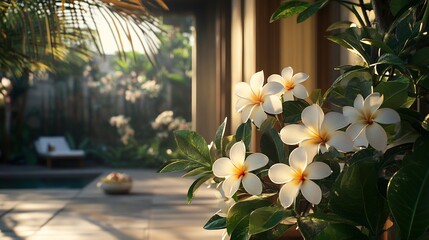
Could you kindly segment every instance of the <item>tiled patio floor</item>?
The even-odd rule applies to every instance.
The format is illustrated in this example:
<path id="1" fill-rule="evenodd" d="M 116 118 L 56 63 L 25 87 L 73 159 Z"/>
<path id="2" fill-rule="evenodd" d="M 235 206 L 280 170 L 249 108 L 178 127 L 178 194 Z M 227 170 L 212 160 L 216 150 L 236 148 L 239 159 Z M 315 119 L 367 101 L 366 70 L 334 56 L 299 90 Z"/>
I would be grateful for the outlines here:
<path id="1" fill-rule="evenodd" d="M 221 238 L 222 231 L 208 231 L 201 228 L 217 209 L 213 190 L 202 188 L 197 192 L 197 196 L 191 205 L 186 204 L 186 196 L 187 188 L 191 183 L 191 179 L 184 179 L 174 175 L 158 174 L 150 170 L 124 170 L 133 177 L 134 183 L 131 195 L 112 196 L 103 194 L 96 186 L 97 179 L 81 190 L 0 190 L 0 239 L 57 240 L 108 240 L 112 239 L 127 240 L 141 239 L 148 240 L 216 240 Z"/>

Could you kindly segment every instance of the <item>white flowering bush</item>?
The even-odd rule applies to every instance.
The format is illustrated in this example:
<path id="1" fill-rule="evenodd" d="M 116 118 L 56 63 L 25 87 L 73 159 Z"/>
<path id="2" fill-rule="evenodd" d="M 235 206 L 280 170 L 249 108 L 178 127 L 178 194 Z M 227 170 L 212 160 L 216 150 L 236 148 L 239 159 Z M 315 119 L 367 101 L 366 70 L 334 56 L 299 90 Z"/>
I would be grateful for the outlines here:
<path id="1" fill-rule="evenodd" d="M 428 35 L 429 5 L 427 1 L 374 0 L 369 2 L 337 1 L 320 0 L 312 2 L 290 0 L 284 2 L 272 16 L 272 21 L 296 15 L 300 23 L 330 3 L 338 3 L 347 8 L 355 15 L 358 21 L 334 23 L 329 29 L 328 39 L 348 49 L 359 57 L 361 61 L 358 65 L 341 67 L 341 73 L 326 92 L 316 89 L 310 93 L 302 83 L 311 77 L 304 73 L 294 73 L 291 67 L 284 68 L 280 73 L 265 77 L 262 71 L 256 73 L 246 82 L 237 83 L 234 93 L 238 98 L 235 110 L 242 115 L 242 123 L 232 135 L 225 134 L 227 119 L 219 126 L 212 142 L 208 144 L 197 132 L 183 130 L 175 132 L 175 139 L 182 157 L 171 160 L 160 168 L 160 172 L 186 171 L 185 175 L 197 178 L 190 187 L 187 195 L 189 203 L 193 198 L 195 191 L 204 183 L 208 181 L 216 183 L 224 204 L 219 204 L 220 210 L 204 225 L 206 229 L 227 229 L 222 238 L 263 240 L 274 239 L 288 239 L 287 234 L 296 229 L 304 239 L 400 239 L 405 240 L 428 239 L 429 233 L 429 117 L 425 100 L 429 91 L 429 39 Z M 375 20 L 370 20 L 370 13 L 375 12 Z M 252 140 L 259 147 L 250 148 Z"/>

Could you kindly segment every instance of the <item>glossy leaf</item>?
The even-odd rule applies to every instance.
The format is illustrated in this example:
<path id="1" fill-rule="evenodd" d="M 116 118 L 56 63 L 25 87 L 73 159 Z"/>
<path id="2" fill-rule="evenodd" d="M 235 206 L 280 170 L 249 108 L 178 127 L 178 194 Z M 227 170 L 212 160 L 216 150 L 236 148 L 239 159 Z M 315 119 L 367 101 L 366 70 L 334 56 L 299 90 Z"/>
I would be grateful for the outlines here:
<path id="1" fill-rule="evenodd" d="M 361 40 L 362 43 L 379 48 L 385 52 L 389 53 L 393 53 L 393 51 L 387 44 L 380 40 L 376 39 L 365 38 Z"/>
<path id="2" fill-rule="evenodd" d="M 319 0 L 315 2 L 310 4 L 307 8 L 298 15 L 297 22 L 299 23 L 304 21 L 310 17 L 315 14 L 329 2 L 329 0 Z"/>
<path id="3" fill-rule="evenodd" d="M 280 7 L 275 11 L 271 17 L 270 22 L 285 18 L 288 18 L 304 11 L 310 5 L 308 2 L 302 1 L 289 1 L 282 3 Z"/>
<path id="4" fill-rule="evenodd" d="M 406 240 L 417 239 L 426 232 L 429 227 L 429 197 L 429 153 L 427 149 L 429 148 L 429 142 L 426 142 L 416 149 L 415 152 L 406 156 L 405 160 L 408 164 L 398 171 L 391 179 L 389 183 L 387 197 L 390 209 L 400 230 L 402 240 Z"/>
<path id="5" fill-rule="evenodd" d="M 331 31 L 339 29 L 343 29 L 350 28 L 352 25 L 356 24 L 350 21 L 338 21 L 340 22 L 336 22 L 332 24 L 328 27 L 326 31 Z"/>
<path id="6" fill-rule="evenodd" d="M 224 153 L 224 148 L 223 150 L 224 145 L 224 143 L 223 145 L 225 131 L 227 123 L 227 118 L 225 118 L 225 119 L 222 123 L 218 128 L 216 132 L 214 142 L 219 155 L 223 155 L 221 154 Z"/>
<path id="7" fill-rule="evenodd" d="M 189 187 L 187 195 L 187 200 L 189 204 L 192 200 L 194 196 L 195 191 L 205 182 L 211 178 L 215 177 L 214 176 L 210 174 L 211 175 L 206 175 L 202 176 L 193 182 L 191 186 Z"/>
<path id="8" fill-rule="evenodd" d="M 321 105 L 323 101 L 323 95 L 321 89 L 316 89 L 312 91 L 309 97 L 311 101 L 315 104 Z"/>
<path id="9" fill-rule="evenodd" d="M 257 209 L 252 212 L 250 216 L 249 225 L 249 231 L 251 235 L 259 233 L 264 232 L 273 228 L 279 224 L 283 219 L 289 216 L 292 216 L 292 211 L 286 211 L 285 209 L 278 207 L 271 206 L 269 207 L 265 207 Z"/>
<path id="10" fill-rule="evenodd" d="M 285 145 L 282 141 L 280 137 L 278 132 L 274 129 L 270 129 L 270 130 L 263 133 L 261 137 L 260 144 L 261 152 L 265 154 L 272 162 L 276 162 L 277 163 L 286 161 L 285 156 Z"/>
<path id="11" fill-rule="evenodd" d="M 306 101 L 302 100 L 298 100 L 296 101 L 287 101 L 283 103 L 283 119 L 284 123 L 296 123 L 300 121 L 301 121 L 301 114 L 304 109 L 309 105 Z"/>
<path id="12" fill-rule="evenodd" d="M 262 123 L 259 129 L 260 132 L 263 133 L 264 133 L 274 128 L 275 124 L 277 123 L 277 119 L 275 117 L 269 116 L 268 116 L 266 120 Z"/>
<path id="13" fill-rule="evenodd" d="M 401 66 L 403 66 L 405 63 L 402 59 L 394 54 L 388 53 L 381 55 L 377 62 L 370 65 L 373 66 L 383 64 Z"/>
<path id="14" fill-rule="evenodd" d="M 363 240 L 368 238 L 358 230 L 355 226 L 343 223 L 335 223 L 329 222 L 321 219 L 310 217 L 302 217 L 298 219 L 298 223 L 299 229 L 305 239 L 320 240 L 326 240 L 330 239 L 341 240 L 354 240 L 358 239 Z"/>
<path id="15" fill-rule="evenodd" d="M 211 174 L 212 172 L 211 168 L 206 166 L 202 166 L 204 167 L 197 167 L 193 169 L 192 169 L 183 175 L 182 177 L 191 177 L 195 176 Z"/>
<path id="16" fill-rule="evenodd" d="M 410 63 L 411 63 L 415 65 L 420 65 L 424 66 L 429 65 L 429 47 L 425 47 L 416 51 L 413 55 L 410 61 Z"/>
<path id="17" fill-rule="evenodd" d="M 236 138 L 237 142 L 239 141 L 243 141 L 245 145 L 247 150 L 248 150 L 250 145 L 252 132 L 252 125 L 250 120 L 249 119 L 246 123 L 242 123 L 237 129 L 236 134 Z"/>
<path id="18" fill-rule="evenodd" d="M 387 217 L 384 209 L 385 207 L 385 201 L 380 195 L 377 187 L 378 179 L 378 162 L 373 160 L 369 161 L 360 161 L 343 170 L 331 190 L 332 193 L 331 198 L 330 205 L 334 213 L 342 217 L 346 218 L 363 226 L 367 227 L 372 234 L 377 234 L 380 226 L 384 223 Z"/>
<path id="19" fill-rule="evenodd" d="M 190 159 L 198 162 L 202 164 L 207 166 L 211 166 L 211 160 L 207 142 L 204 139 L 204 138 L 197 133 L 193 131 L 187 130 L 179 130 L 174 132 L 175 139 L 178 147 L 183 154 Z"/>
<path id="20" fill-rule="evenodd" d="M 174 172 L 183 171 L 196 166 L 199 166 L 199 164 L 195 162 L 190 161 L 185 159 L 174 159 L 167 162 L 162 166 L 159 168 L 158 172 L 161 173 Z"/>
<path id="21" fill-rule="evenodd" d="M 259 208 L 269 206 L 271 205 L 271 203 L 267 201 L 263 200 L 247 200 L 249 201 L 244 201 L 238 202 L 231 207 L 228 212 L 227 219 L 227 230 L 230 235 L 239 225 L 242 220 L 246 220 L 247 218 L 247 227 L 249 224 L 249 217 L 252 211 Z"/>
<path id="22" fill-rule="evenodd" d="M 392 108 L 395 109 L 401 107 L 408 107 L 410 106 L 403 104 L 407 102 L 408 95 L 409 81 L 406 79 L 400 79 L 402 80 L 384 82 L 380 82 L 374 89 L 375 92 L 378 92 L 384 96 L 384 101 L 382 105 L 382 107 Z"/>
<path id="23" fill-rule="evenodd" d="M 220 216 L 216 214 L 217 215 L 212 216 L 204 226 L 204 229 L 209 230 L 215 230 L 222 229 L 226 228 L 226 218 Z"/>

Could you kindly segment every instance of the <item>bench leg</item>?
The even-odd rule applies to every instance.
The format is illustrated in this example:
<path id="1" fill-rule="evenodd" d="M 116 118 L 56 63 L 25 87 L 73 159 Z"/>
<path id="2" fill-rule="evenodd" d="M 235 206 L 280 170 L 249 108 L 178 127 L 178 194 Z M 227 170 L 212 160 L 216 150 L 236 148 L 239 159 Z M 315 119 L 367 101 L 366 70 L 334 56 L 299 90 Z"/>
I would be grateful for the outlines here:
<path id="1" fill-rule="evenodd" d="M 47 164 L 48 168 L 52 168 L 52 159 L 50 158 L 45 159 L 47 160 Z"/>

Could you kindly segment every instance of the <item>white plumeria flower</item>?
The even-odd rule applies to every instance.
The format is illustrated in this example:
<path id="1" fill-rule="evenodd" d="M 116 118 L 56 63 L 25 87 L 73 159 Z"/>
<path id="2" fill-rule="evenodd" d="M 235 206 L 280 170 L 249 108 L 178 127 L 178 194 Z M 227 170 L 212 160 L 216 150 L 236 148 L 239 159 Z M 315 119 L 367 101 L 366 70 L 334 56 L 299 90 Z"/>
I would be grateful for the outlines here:
<path id="1" fill-rule="evenodd" d="M 295 200 L 300 190 L 306 200 L 313 204 L 319 204 L 322 198 L 322 192 L 319 186 L 311 180 L 319 180 L 327 177 L 333 172 L 328 165 L 322 162 L 313 162 L 309 163 L 306 150 L 302 147 L 298 147 L 291 152 L 289 159 L 290 166 L 280 163 L 275 164 L 269 169 L 268 174 L 269 177 L 272 182 L 278 184 L 284 184 L 279 193 L 279 199 L 282 206 L 286 208 L 290 207 Z"/>
<path id="2" fill-rule="evenodd" d="M 221 217 L 227 217 L 228 212 L 231 207 L 236 203 L 234 199 L 232 198 L 225 198 L 223 199 L 219 199 L 218 204 L 218 206 L 220 209 L 216 214 Z"/>
<path id="3" fill-rule="evenodd" d="M 224 157 L 217 159 L 214 163 L 212 168 L 215 176 L 221 178 L 225 178 L 222 184 L 222 189 L 227 198 L 231 198 L 239 188 L 241 181 L 245 190 L 252 195 L 258 195 L 262 193 L 262 184 L 260 179 L 254 174 L 249 171 L 252 171 L 261 168 L 268 163 L 268 157 L 261 153 L 253 153 L 246 158 L 246 150 L 243 141 L 241 141 L 236 143 L 231 147 L 229 157 L 231 158 Z"/>
<path id="4" fill-rule="evenodd" d="M 343 113 L 351 124 L 346 131 L 353 139 L 356 147 L 363 146 L 367 147 L 368 143 L 377 150 L 384 151 L 387 146 L 387 135 L 381 124 L 392 124 L 400 122 L 400 116 L 395 110 L 388 108 L 380 108 L 380 107 L 384 100 L 383 96 L 376 92 L 371 94 L 364 99 L 359 93 L 354 101 L 354 107 L 348 106 L 343 107 Z"/>
<path id="5" fill-rule="evenodd" d="M 278 95 L 283 89 L 282 85 L 276 82 L 271 82 L 264 85 L 264 76 L 263 71 L 259 71 L 251 76 L 250 83 L 241 82 L 237 84 L 235 90 L 235 94 L 240 98 L 236 104 L 236 111 L 242 113 L 242 121 L 243 123 L 247 122 L 249 118 L 254 122 L 257 127 L 260 127 L 262 123 L 267 117 L 266 113 L 273 114 L 280 114 L 282 111 L 282 104 L 281 100 Z"/>
<path id="6" fill-rule="evenodd" d="M 280 132 L 280 137 L 285 144 L 292 145 L 299 144 L 300 147 L 306 148 L 308 155 L 308 161 L 311 162 L 314 156 L 320 151 L 323 153 L 327 151 L 330 146 L 335 147 L 338 151 L 345 152 L 353 151 L 353 144 L 352 140 L 348 134 L 342 131 L 338 131 L 338 130 L 348 125 L 347 119 L 341 114 L 334 112 L 330 112 L 325 115 L 323 111 L 319 105 L 313 103 L 313 105 L 306 107 L 301 114 L 302 124 L 291 124 L 284 127 Z"/>
<path id="7" fill-rule="evenodd" d="M 283 101 L 290 101 L 294 100 L 294 96 L 298 98 L 304 99 L 308 97 L 308 93 L 305 87 L 301 83 L 308 79 L 308 74 L 302 73 L 298 73 L 293 76 L 293 71 L 292 67 L 287 67 L 282 70 L 281 75 L 275 74 L 271 75 L 267 80 L 269 82 L 277 82 L 283 85 L 284 88 L 283 93 Z"/>

